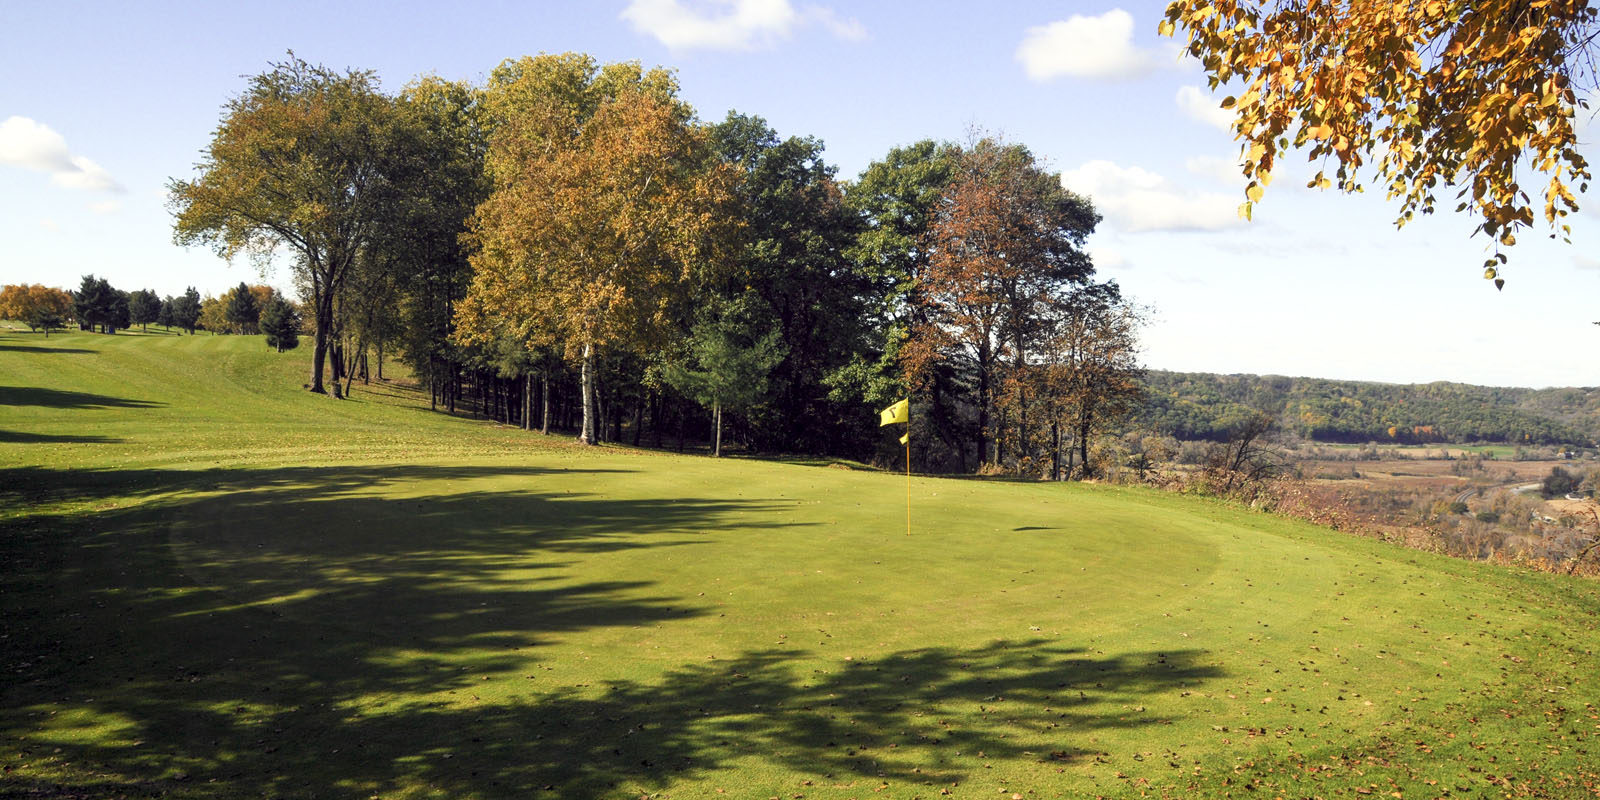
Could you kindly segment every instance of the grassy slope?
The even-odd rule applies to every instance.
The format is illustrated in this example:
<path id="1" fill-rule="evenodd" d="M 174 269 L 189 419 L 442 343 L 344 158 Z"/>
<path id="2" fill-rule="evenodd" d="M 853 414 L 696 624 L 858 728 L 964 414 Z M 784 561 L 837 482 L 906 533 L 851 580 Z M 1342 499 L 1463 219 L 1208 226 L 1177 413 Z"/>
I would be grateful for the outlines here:
<path id="1" fill-rule="evenodd" d="M 1596 796 L 1600 586 L 1440 559 L 1195 499 L 1105 487 L 916 479 L 914 536 L 903 533 L 903 476 L 599 449 L 428 413 L 396 389 L 342 403 L 299 392 L 304 354 L 270 354 L 256 338 L 0 334 L 0 336 L 0 796 L 586 797 L 619 796 L 847 797 L 1217 795 L 1249 785 L 1270 796 L 1528 794 L 1555 797 Z"/>

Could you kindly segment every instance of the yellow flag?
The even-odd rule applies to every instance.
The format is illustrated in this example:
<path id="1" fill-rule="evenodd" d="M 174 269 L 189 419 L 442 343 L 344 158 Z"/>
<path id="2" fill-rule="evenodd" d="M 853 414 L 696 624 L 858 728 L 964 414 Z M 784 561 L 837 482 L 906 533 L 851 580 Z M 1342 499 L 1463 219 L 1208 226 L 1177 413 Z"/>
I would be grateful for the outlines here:
<path id="1" fill-rule="evenodd" d="M 903 445 L 908 444 L 909 440 L 909 432 L 908 432 L 900 437 L 899 442 Z"/>
<path id="2" fill-rule="evenodd" d="M 909 404 L 908 399 L 904 399 L 880 411 L 880 427 L 892 424 L 909 422 Z"/>

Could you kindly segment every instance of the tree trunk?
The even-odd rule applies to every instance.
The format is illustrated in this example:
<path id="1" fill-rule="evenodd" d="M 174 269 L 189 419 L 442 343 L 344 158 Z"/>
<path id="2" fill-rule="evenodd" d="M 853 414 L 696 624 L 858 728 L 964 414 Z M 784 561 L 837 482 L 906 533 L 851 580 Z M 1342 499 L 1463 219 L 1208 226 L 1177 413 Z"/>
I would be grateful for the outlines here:
<path id="1" fill-rule="evenodd" d="M 722 424 L 722 415 L 720 402 L 714 402 L 713 410 L 714 430 L 714 448 L 713 457 L 720 458 L 721 454 Z"/>
<path id="2" fill-rule="evenodd" d="M 643 428 L 643 420 L 644 402 L 641 400 L 636 403 L 633 418 L 633 440 L 632 445 L 636 447 L 640 446 Z"/>
<path id="3" fill-rule="evenodd" d="M 1080 414 L 1078 425 L 1078 443 L 1081 466 L 1082 477 L 1086 479 L 1092 477 L 1092 470 L 1087 451 L 1092 420 L 1092 416 L 1086 412 Z"/>
<path id="4" fill-rule="evenodd" d="M 652 393 L 651 411 L 650 415 L 653 445 L 657 449 L 662 448 L 662 437 L 661 418 L 665 400 L 662 392 L 659 391 Z"/>
<path id="5" fill-rule="evenodd" d="M 1052 461 L 1051 472 L 1051 480 L 1056 481 L 1061 480 L 1061 465 L 1060 461 L 1061 449 L 1061 439 L 1059 427 L 1059 423 L 1052 422 L 1051 427 L 1051 438 L 1052 442 L 1051 457 Z"/>
<path id="6" fill-rule="evenodd" d="M 545 374 L 541 378 L 542 409 L 541 414 L 541 434 L 548 434 L 550 430 L 551 412 L 550 387 L 549 375 Z"/>
<path id="7" fill-rule="evenodd" d="M 383 382 L 384 378 L 383 372 L 384 352 L 383 343 L 380 341 L 377 345 L 376 351 L 377 369 L 377 379 Z"/>
<path id="8" fill-rule="evenodd" d="M 1015 354 L 1014 368 L 1016 373 L 1018 439 L 1014 448 L 1018 466 L 1019 476 L 1024 460 L 1032 451 L 1028 440 L 1026 383 L 1027 371 L 1024 343 L 1021 329 L 1019 325 L 1014 338 Z"/>
<path id="9" fill-rule="evenodd" d="M 355 376 L 358 358 L 364 360 L 365 342 L 358 343 L 357 349 L 349 352 L 349 361 L 345 370 L 346 380 L 344 390 L 344 397 L 348 399 L 351 395 L 351 390 Z"/>
<path id="10" fill-rule="evenodd" d="M 979 353 L 978 376 L 979 380 L 977 434 L 976 438 L 977 450 L 977 461 L 980 466 L 990 459 L 987 435 L 989 420 L 990 381 L 987 348 L 982 348 Z"/>
<path id="11" fill-rule="evenodd" d="M 582 419 L 579 440 L 582 444 L 596 445 L 596 410 L 594 378 L 595 364 L 594 347 L 592 343 L 585 343 L 582 354 L 581 369 L 581 391 Z"/>
<path id="12" fill-rule="evenodd" d="M 310 391 L 317 393 L 326 393 L 323 382 L 323 372 L 328 348 L 327 323 L 331 315 L 331 308 L 327 309 L 322 308 L 325 304 L 319 301 L 315 323 L 312 373 Z M 189 332 L 193 335 L 192 327 Z"/>
<path id="13" fill-rule="evenodd" d="M 532 373 L 527 373 L 523 375 L 522 390 L 521 428 L 526 431 L 532 431 L 533 384 L 534 380 Z"/>
<path id="14" fill-rule="evenodd" d="M 993 440 L 993 446 L 995 453 L 994 462 L 997 467 L 1004 463 L 1004 435 L 1008 428 L 1009 411 L 1003 409 L 998 412 L 998 422 L 996 426 L 996 435 Z"/>
<path id="15" fill-rule="evenodd" d="M 1015 449 L 1015 456 L 1018 462 L 1019 472 L 1022 467 L 1024 461 L 1032 451 L 1028 439 L 1028 433 L 1025 389 L 1019 385 L 1018 392 L 1018 438 Z"/>

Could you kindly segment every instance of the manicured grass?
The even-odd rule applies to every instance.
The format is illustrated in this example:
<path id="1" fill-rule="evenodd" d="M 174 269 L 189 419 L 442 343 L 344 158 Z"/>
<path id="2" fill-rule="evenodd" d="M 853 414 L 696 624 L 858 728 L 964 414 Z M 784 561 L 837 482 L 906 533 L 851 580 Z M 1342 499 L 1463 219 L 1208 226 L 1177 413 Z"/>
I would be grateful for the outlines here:
<path id="1" fill-rule="evenodd" d="M 1518 447 L 1514 445 L 1492 444 L 1447 444 L 1443 443 L 1422 445 L 1374 443 L 1375 447 L 1383 451 L 1396 451 L 1402 453 L 1413 452 L 1429 455 L 1445 451 L 1456 457 L 1471 453 L 1482 455 L 1497 459 L 1507 459 L 1514 456 Z M 1337 450 L 1359 450 L 1369 446 L 1365 444 L 1320 444 L 1316 446 Z"/>
<path id="2" fill-rule="evenodd" d="M 1498 459 L 1512 458 L 1516 454 L 1517 447 L 1513 445 L 1485 445 L 1470 445 L 1458 446 L 1451 448 L 1487 456 Z"/>
<path id="3" fill-rule="evenodd" d="M 303 393 L 305 353 L 271 354 L 257 338 L 0 334 L 0 797 L 877 797 L 1292 796 L 1597 796 L 1600 729 L 1600 585 L 1449 560 L 1192 498 L 1115 487 L 914 479 L 914 535 L 904 533 L 905 477 L 829 466 L 676 456 L 611 447 L 597 449 L 427 412 L 409 392 L 389 387 L 342 402 Z"/>

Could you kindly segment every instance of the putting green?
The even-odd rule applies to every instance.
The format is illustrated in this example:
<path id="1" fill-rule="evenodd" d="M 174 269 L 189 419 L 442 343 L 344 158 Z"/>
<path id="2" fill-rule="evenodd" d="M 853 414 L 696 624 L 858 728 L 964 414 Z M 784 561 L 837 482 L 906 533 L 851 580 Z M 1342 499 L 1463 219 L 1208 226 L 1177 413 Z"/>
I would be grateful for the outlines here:
<path id="1" fill-rule="evenodd" d="M 912 482 L 913 532 L 906 536 L 904 476 L 792 464 L 574 447 L 565 441 L 421 411 L 411 393 L 390 386 L 341 403 L 299 391 L 304 354 L 270 354 L 257 338 L 72 335 L 0 334 L 0 661 L 0 796 L 547 797 L 999 797 L 1337 795 L 1593 797 L 1596 792 L 1600 594 L 1597 584 L 1443 559 L 1193 498 L 1111 487 L 918 478 Z"/>

